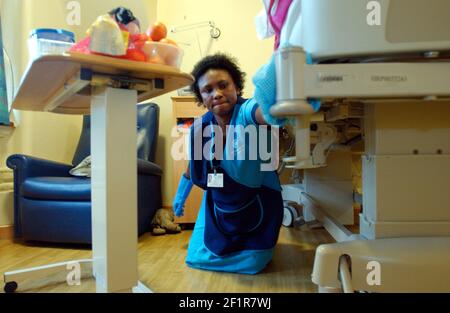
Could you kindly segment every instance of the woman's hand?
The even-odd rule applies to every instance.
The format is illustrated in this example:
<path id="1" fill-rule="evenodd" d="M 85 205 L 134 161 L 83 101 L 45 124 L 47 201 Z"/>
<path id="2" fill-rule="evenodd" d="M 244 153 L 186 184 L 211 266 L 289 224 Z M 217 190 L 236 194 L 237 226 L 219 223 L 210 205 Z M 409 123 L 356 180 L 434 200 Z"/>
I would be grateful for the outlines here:
<path id="1" fill-rule="evenodd" d="M 268 63 L 262 66 L 256 73 L 253 78 L 253 82 L 255 87 L 254 97 L 259 106 L 256 112 L 255 117 L 259 124 L 285 125 L 286 119 L 282 119 L 273 117 L 270 113 L 270 109 L 276 102 L 276 78 L 275 59 L 273 54 Z"/>

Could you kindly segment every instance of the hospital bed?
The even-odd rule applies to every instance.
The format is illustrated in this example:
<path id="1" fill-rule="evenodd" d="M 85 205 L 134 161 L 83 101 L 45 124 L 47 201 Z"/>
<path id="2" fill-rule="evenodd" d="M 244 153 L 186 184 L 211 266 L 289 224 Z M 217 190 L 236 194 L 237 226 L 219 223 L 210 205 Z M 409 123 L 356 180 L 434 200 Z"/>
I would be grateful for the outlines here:
<path id="1" fill-rule="evenodd" d="M 316 251 L 312 280 L 324 292 L 450 292 L 450 17 L 450 2 L 446 0 L 381 0 L 377 1 L 329 0 L 293 0 L 280 37 L 283 44 L 276 52 L 277 82 L 277 103 L 271 110 L 271 114 L 278 117 L 291 117 L 295 122 L 295 156 L 283 160 L 290 168 L 304 170 L 303 182 L 292 187 L 304 207 L 305 221 L 319 220 L 336 240 L 336 243 L 320 245 Z M 352 161 L 358 143 L 363 147 L 360 152 L 362 167 L 362 190 L 353 190 L 351 173 Z M 353 205 L 357 195 L 362 203 L 362 211 L 359 215 L 360 234 L 352 234 L 344 224 L 353 224 Z M 321 102 L 321 109 L 315 113 L 311 104 L 312 99 Z"/>

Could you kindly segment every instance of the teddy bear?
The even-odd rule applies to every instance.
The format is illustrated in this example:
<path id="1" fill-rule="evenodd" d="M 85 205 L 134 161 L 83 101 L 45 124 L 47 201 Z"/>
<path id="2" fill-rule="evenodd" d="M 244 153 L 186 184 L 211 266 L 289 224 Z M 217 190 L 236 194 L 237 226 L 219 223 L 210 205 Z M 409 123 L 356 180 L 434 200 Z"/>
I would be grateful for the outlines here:
<path id="1" fill-rule="evenodd" d="M 181 232 L 181 226 L 173 222 L 175 218 L 174 213 L 171 209 L 158 209 L 152 221 L 152 235 L 162 235 L 168 233 L 177 233 Z"/>

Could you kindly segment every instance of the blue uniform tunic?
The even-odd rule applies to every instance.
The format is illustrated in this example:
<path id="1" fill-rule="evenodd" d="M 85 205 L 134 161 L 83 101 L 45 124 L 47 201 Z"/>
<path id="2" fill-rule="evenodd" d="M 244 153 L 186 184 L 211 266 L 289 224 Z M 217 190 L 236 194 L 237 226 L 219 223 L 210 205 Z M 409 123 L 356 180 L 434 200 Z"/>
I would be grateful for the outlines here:
<path id="1" fill-rule="evenodd" d="M 205 190 L 202 203 L 188 249 L 186 261 L 188 266 L 208 270 L 253 274 L 260 272 L 272 259 L 274 247 L 277 241 L 283 213 L 283 204 L 279 179 L 276 171 L 261 171 L 262 162 L 258 153 L 256 159 L 249 158 L 249 145 L 235 145 L 239 139 L 232 141 L 231 136 L 245 136 L 244 132 L 228 133 L 222 160 L 212 160 L 215 155 L 215 144 L 208 146 L 210 139 L 203 136 L 205 128 L 217 125 L 213 114 L 209 111 L 191 127 L 190 137 L 191 141 L 190 156 L 190 176 L 193 183 Z M 239 126 L 257 125 L 255 117 L 255 112 L 258 106 L 254 99 L 245 100 L 240 98 L 234 108 L 230 125 Z M 207 186 L 208 175 L 215 171 L 224 174 L 224 188 L 212 188 Z M 199 143 L 194 140 L 200 140 L 202 154 L 205 146 L 211 150 L 211 159 L 195 157 L 194 146 Z M 235 155 L 230 158 L 230 151 L 235 154 L 238 149 L 244 149 L 247 156 L 243 161 Z M 231 150 L 227 149 L 227 145 L 234 145 Z M 256 128 L 258 134 L 263 131 Z"/>

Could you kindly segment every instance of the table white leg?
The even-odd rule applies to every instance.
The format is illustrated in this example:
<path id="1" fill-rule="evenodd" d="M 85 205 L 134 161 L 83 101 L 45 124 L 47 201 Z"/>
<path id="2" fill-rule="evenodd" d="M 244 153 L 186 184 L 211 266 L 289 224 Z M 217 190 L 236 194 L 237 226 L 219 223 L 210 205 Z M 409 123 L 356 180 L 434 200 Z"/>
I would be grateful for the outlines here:
<path id="1" fill-rule="evenodd" d="M 136 124 L 136 110 L 137 94 L 135 90 L 108 88 L 93 88 L 93 95 L 91 99 L 91 144 L 92 166 L 92 232 L 94 271 L 97 292 L 108 292 L 131 291 L 138 283 L 137 244 L 137 156 L 136 145 L 137 139 Z"/>
<path id="2" fill-rule="evenodd" d="M 35 267 L 19 270 L 7 272 L 4 273 L 4 280 L 5 284 L 11 283 L 15 283 L 16 288 L 21 286 L 22 282 L 29 280 L 47 279 L 54 275 L 58 275 L 58 281 L 53 278 L 52 282 L 66 281 L 69 279 L 83 279 L 92 277 L 92 259 L 85 259 L 83 260 L 76 260 L 51 264 L 43 266 Z M 73 273 L 76 275 L 71 275 L 73 271 L 77 271 L 79 273 Z M 16 290 L 11 290 L 8 292 L 13 292 Z"/>

